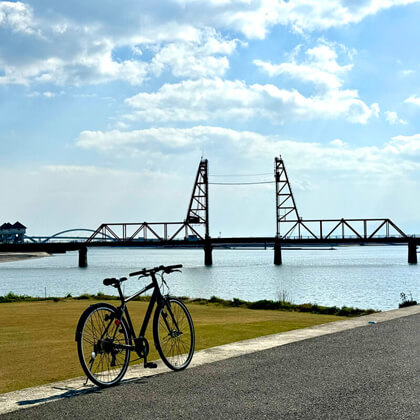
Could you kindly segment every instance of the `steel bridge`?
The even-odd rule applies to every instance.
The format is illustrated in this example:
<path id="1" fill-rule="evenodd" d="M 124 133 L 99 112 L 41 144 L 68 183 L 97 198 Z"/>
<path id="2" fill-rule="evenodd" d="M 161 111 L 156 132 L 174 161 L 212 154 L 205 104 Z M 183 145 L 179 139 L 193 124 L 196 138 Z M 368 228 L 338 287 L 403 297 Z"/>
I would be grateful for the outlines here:
<path id="1" fill-rule="evenodd" d="M 80 228 L 76 228 L 74 229 L 70 229 L 59 232 L 49 236 L 31 236 L 25 235 L 24 237 L 25 241 L 33 243 L 45 243 L 50 242 L 54 240 L 58 240 L 62 242 L 69 242 L 67 241 L 76 242 L 86 242 L 89 238 L 92 232 L 96 231 L 92 229 Z M 76 236 L 66 235 L 72 232 L 89 232 L 89 236 Z M 105 237 L 108 239 L 112 239 L 112 237 Z"/>
<path id="2" fill-rule="evenodd" d="M 403 244 L 408 245 L 408 263 L 417 263 L 417 247 L 420 243 L 420 238 L 407 234 L 388 218 L 375 218 L 365 219 L 351 218 L 329 219 L 303 219 L 299 214 L 283 159 L 276 156 L 274 163 L 275 204 L 276 208 L 276 234 L 271 237 L 239 237 L 211 238 L 209 232 L 209 186 L 208 163 L 207 159 L 202 159 L 199 164 L 186 217 L 183 221 L 165 222 L 117 223 L 103 223 L 96 230 L 84 229 L 73 229 L 57 233 L 49 237 L 30 237 L 33 243 L 15 244 L 0 244 L 0 251 L 30 251 L 63 252 L 79 249 L 79 266 L 87 266 L 87 247 L 117 246 L 124 247 L 200 247 L 204 249 L 204 265 L 212 265 L 212 249 L 219 246 L 258 245 L 274 247 L 274 264 L 278 265 L 282 264 L 282 246 L 295 245 L 344 245 L 386 244 L 390 245 Z M 88 238 L 72 237 L 72 242 L 53 243 L 52 240 L 72 231 L 86 231 L 92 233 Z M 71 238 L 61 236 L 61 240 Z"/>

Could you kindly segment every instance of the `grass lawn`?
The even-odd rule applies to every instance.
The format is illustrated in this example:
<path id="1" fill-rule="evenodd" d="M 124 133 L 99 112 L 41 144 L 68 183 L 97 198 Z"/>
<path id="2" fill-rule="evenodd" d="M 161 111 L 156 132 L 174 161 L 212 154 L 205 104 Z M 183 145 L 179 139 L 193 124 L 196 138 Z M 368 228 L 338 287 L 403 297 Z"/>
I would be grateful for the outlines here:
<path id="1" fill-rule="evenodd" d="M 84 375 L 78 359 L 75 337 L 75 329 L 79 318 L 83 310 L 95 301 L 69 299 L 57 302 L 51 301 L 9 303 L 0 304 L 0 318 L 2 322 L 0 329 L 0 394 L 28 387 Z M 253 310 L 241 308 L 229 308 L 218 305 L 191 303 L 187 304 L 192 316 L 196 332 L 196 351 L 206 348 L 259 336 L 292 330 L 339 320 L 346 318 L 329 315 L 268 310 Z M 148 303 L 134 301 L 128 305 L 137 334 Z M 148 360 L 159 359 L 154 347 L 150 323 L 147 337 L 151 348 Z"/>

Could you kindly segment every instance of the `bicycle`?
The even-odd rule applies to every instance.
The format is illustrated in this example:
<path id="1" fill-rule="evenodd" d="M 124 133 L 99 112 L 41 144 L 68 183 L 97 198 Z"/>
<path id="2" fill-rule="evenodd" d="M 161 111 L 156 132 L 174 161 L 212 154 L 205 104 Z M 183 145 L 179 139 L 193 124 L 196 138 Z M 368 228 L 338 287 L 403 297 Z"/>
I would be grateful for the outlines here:
<path id="1" fill-rule="evenodd" d="M 77 345 L 79 359 L 82 367 L 88 378 L 95 384 L 101 387 L 107 387 L 117 384 L 123 377 L 129 365 L 131 352 L 135 351 L 140 359 L 144 359 L 144 368 L 157 368 L 157 363 L 147 361 L 149 350 L 149 344 L 145 335 L 155 304 L 157 304 L 153 320 L 153 334 L 155 347 L 166 366 L 175 371 L 184 370 L 190 363 L 193 356 L 195 344 L 195 334 L 191 315 L 183 302 L 176 298 L 168 295 L 162 295 L 161 288 L 164 284 L 169 291 L 164 275 L 176 271 L 180 271 L 181 265 L 161 266 L 129 273 L 129 277 L 137 275 L 139 279 L 150 276 L 152 281 L 141 290 L 128 297 L 124 296 L 120 286 L 128 277 L 104 279 L 103 284 L 107 286 L 114 286 L 118 291 L 121 305 L 116 307 L 108 303 L 97 303 L 90 306 L 82 313 L 77 326 L 75 338 Z M 154 289 L 138 336 L 136 336 L 128 310 L 127 303 L 150 289 Z M 159 287 L 157 275 L 161 277 L 162 283 Z"/>

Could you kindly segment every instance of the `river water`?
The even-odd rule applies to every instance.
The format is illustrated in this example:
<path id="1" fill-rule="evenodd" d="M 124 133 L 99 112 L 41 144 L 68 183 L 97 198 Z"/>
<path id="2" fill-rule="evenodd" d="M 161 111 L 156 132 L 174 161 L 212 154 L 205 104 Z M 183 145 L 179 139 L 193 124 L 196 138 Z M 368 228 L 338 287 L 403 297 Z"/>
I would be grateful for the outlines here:
<path id="1" fill-rule="evenodd" d="M 85 293 L 95 294 L 100 291 L 109 294 L 115 294 L 115 288 L 103 286 L 102 281 L 104 277 L 119 277 L 141 268 L 181 263 L 185 266 L 182 273 L 173 273 L 168 279 L 171 295 L 208 298 L 215 296 L 227 299 L 238 298 L 246 300 L 273 299 L 286 298 L 294 303 L 316 303 L 322 305 L 349 306 L 384 310 L 397 308 L 401 300 L 400 293 L 412 294 L 414 299 L 420 301 L 420 265 L 408 265 L 407 260 L 407 246 L 358 246 L 354 247 L 338 247 L 333 250 L 325 249 L 283 250 L 283 266 L 273 266 L 273 249 L 213 250 L 213 267 L 203 267 L 204 254 L 201 249 L 90 248 L 88 252 L 88 268 L 77 268 L 78 252 L 42 258 L 0 264 L 0 296 L 11 292 L 35 296 L 66 296 L 69 292 L 73 297 Z M 144 280 L 133 280 L 125 282 L 125 294 L 133 293 L 145 284 Z"/>

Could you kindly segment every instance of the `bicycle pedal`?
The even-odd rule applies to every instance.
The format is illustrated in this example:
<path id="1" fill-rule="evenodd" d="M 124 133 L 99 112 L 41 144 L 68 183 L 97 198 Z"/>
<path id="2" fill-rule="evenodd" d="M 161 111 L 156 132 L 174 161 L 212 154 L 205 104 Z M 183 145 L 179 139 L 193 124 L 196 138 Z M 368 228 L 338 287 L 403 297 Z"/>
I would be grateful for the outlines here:
<path id="1" fill-rule="evenodd" d="M 157 364 L 153 362 L 148 362 L 146 363 L 145 363 L 144 367 L 147 368 L 148 368 L 152 369 L 157 368 Z"/>

